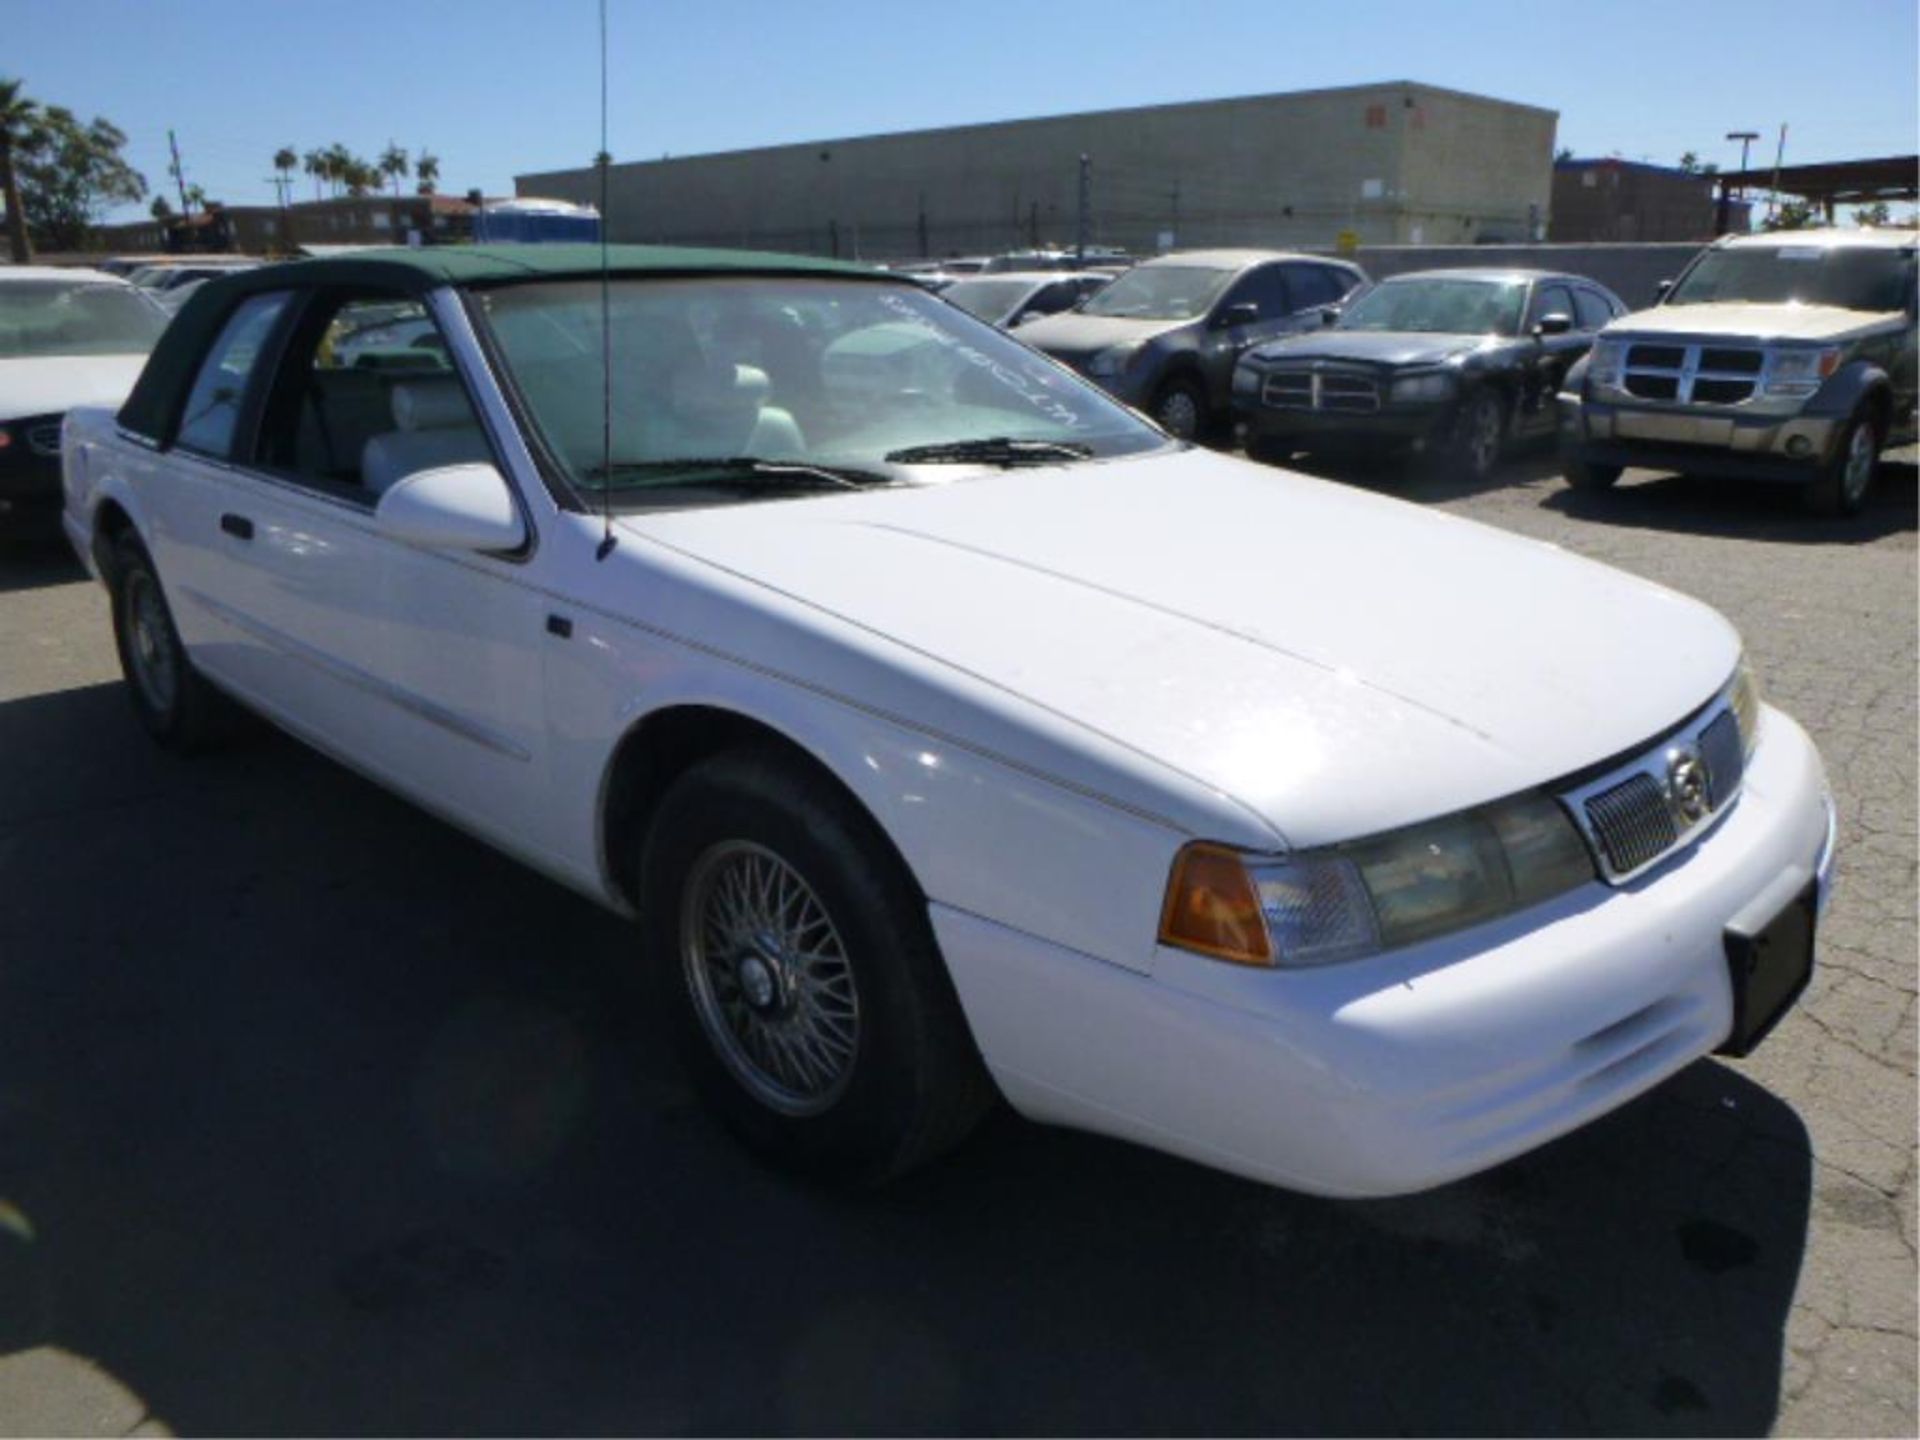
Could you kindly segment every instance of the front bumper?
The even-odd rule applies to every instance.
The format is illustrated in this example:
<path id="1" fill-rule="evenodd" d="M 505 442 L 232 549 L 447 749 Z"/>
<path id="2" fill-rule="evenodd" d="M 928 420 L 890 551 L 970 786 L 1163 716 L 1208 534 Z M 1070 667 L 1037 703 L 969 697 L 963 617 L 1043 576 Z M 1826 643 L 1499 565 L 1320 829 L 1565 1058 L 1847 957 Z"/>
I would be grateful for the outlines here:
<path id="1" fill-rule="evenodd" d="M 1302 450 L 1317 444 L 1363 445 L 1370 444 L 1416 449 L 1429 448 L 1446 438 L 1455 410 L 1453 401 L 1422 405 L 1388 405 L 1368 413 L 1275 408 L 1242 396 L 1235 396 L 1234 412 L 1252 439 L 1294 442 Z"/>
<path id="2" fill-rule="evenodd" d="M 1563 451 L 1591 464 L 1722 475 L 1762 481 L 1805 484 L 1811 482 L 1836 443 L 1841 426 L 1833 417 L 1809 414 L 1743 414 L 1721 407 L 1660 407 L 1603 401 L 1564 391 L 1557 396 L 1559 437 Z"/>
<path id="3" fill-rule="evenodd" d="M 1832 814 L 1819 755 L 1795 722 L 1770 709 L 1739 799 L 1714 829 L 1618 890 L 1595 883 L 1521 915 L 1368 960 L 1304 971 L 1255 971 L 1162 948 L 1149 978 L 934 903 L 934 925 L 981 1052 L 1011 1104 L 1032 1119 L 1104 1132 L 1289 1189 L 1351 1197 L 1415 1192 L 1482 1170 L 1558 1137 L 1619 1106 L 1719 1046 L 1732 1028 L 1732 991 L 1724 942 L 1728 922 L 1795 873 L 1830 886 Z"/>

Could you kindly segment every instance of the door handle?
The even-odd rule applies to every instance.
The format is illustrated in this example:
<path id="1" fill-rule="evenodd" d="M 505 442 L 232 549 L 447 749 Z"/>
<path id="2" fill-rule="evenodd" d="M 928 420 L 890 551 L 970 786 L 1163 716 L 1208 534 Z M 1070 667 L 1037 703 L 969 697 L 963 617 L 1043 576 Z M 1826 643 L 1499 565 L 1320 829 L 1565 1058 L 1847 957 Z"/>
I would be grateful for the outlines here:
<path id="1" fill-rule="evenodd" d="M 254 535 L 254 523 L 248 518 L 237 514 L 227 513 L 220 517 L 220 530 L 241 540 L 251 540 Z"/>

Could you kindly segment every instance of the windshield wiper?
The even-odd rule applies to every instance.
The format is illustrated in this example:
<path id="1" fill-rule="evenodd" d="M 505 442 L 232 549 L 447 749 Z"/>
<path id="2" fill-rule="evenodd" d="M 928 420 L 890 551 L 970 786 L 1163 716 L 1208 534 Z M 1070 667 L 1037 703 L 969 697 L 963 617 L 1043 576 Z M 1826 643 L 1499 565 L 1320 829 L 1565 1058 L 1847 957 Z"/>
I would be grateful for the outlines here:
<path id="1" fill-rule="evenodd" d="M 1091 458 L 1093 448 L 1082 443 L 1024 439 L 1001 436 L 913 446 L 890 452 L 883 457 L 891 464 L 982 463 L 1006 467 Z"/>
<path id="2" fill-rule="evenodd" d="M 588 467 L 585 476 L 617 484 L 624 479 L 637 477 L 637 487 L 688 484 L 762 489 L 781 488 L 839 488 L 857 490 L 895 482 L 890 475 L 857 468 L 746 456 L 681 458 L 639 461 L 621 461 Z"/>

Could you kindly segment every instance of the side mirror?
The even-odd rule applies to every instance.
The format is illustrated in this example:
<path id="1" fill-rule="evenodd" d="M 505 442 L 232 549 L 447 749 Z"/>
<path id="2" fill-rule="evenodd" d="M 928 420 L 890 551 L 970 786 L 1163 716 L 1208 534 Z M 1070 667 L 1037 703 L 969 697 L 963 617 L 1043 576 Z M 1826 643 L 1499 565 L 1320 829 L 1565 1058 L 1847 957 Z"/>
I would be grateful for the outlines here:
<path id="1" fill-rule="evenodd" d="M 1545 337 L 1565 334 L 1572 330 L 1573 322 L 1571 317 L 1561 312 L 1552 312 L 1542 317 L 1535 326 L 1533 332 L 1536 337 Z"/>
<path id="2" fill-rule="evenodd" d="M 1663 300 L 1673 287 L 1675 282 L 1670 278 L 1659 280 L 1656 286 L 1656 302 Z"/>
<path id="3" fill-rule="evenodd" d="M 1227 307 L 1220 313 L 1217 323 L 1224 328 L 1257 322 L 1260 318 L 1260 310 L 1257 302 L 1237 302 Z"/>
<path id="4" fill-rule="evenodd" d="M 1322 328 L 1336 326 L 1343 312 L 1343 307 L 1337 304 L 1331 304 L 1321 308 L 1320 317 Z"/>
<path id="5" fill-rule="evenodd" d="M 483 462 L 449 465 L 417 471 L 398 480 L 381 495 L 373 512 L 376 527 L 382 534 L 405 543 L 434 548 L 473 551 L 514 551 L 525 545 L 527 531 L 507 482 L 494 465 Z"/>

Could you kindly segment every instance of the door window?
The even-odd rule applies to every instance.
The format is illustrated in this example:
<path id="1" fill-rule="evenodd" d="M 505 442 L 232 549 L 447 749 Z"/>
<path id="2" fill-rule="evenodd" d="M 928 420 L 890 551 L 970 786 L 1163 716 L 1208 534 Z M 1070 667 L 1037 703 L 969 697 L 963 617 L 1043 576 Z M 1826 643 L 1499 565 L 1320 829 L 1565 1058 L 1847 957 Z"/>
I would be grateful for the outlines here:
<path id="1" fill-rule="evenodd" d="M 1287 285 L 1283 266 L 1267 265 L 1254 270 L 1237 281 L 1224 298 L 1219 313 L 1223 315 L 1232 307 L 1239 304 L 1252 303 L 1258 306 L 1258 320 L 1267 321 L 1283 317 L 1290 313 Z"/>
<path id="2" fill-rule="evenodd" d="M 220 459 L 230 458 L 240 415 L 254 369 L 277 319 L 283 313 L 291 292 L 284 291 L 252 296 L 243 301 L 228 320 L 208 352 L 186 401 L 175 442 L 186 450 Z"/>
<path id="3" fill-rule="evenodd" d="M 492 455 L 437 324 L 418 300 L 402 296 L 362 294 L 321 297 L 298 325 L 268 404 L 268 421 L 262 428 L 261 463 L 282 474 L 345 498 L 370 503 L 400 478 L 423 468 L 488 460 Z"/>
<path id="4" fill-rule="evenodd" d="M 1364 277 L 1355 271 L 1329 266 L 1316 267 L 1334 289 L 1336 301 L 1343 300 L 1362 286 L 1365 282 Z"/>
<path id="5" fill-rule="evenodd" d="M 1329 271 L 1319 265 L 1303 265 L 1288 266 L 1287 279 L 1290 291 L 1290 308 L 1295 311 L 1333 304 L 1340 298 Z"/>
<path id="6" fill-rule="evenodd" d="M 1563 314 L 1571 321 L 1575 320 L 1575 308 L 1567 287 L 1560 284 L 1536 285 L 1526 321 L 1529 330 L 1546 316 L 1552 314 Z"/>

